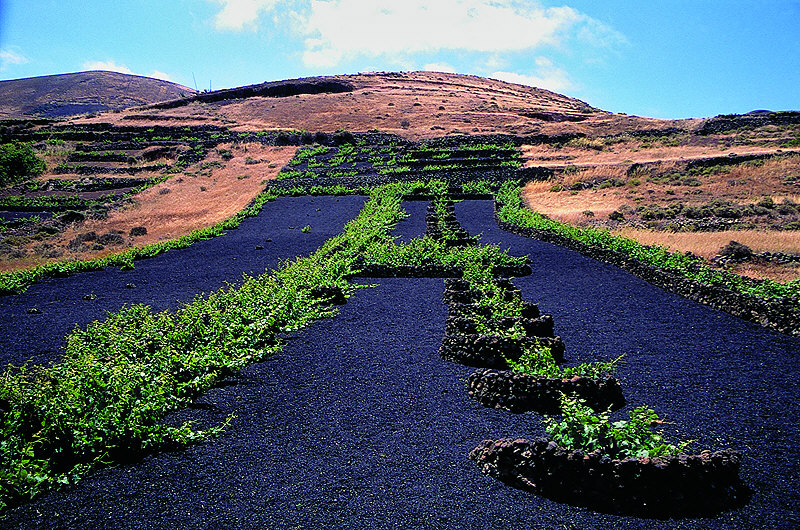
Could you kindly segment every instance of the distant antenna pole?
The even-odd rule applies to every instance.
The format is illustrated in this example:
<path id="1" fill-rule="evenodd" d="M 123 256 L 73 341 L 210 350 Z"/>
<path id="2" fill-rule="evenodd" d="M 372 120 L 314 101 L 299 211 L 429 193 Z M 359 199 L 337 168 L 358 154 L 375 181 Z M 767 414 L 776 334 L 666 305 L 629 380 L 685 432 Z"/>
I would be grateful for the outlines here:
<path id="1" fill-rule="evenodd" d="M 211 80 L 209 80 L 209 92 L 211 92 Z"/>
<path id="2" fill-rule="evenodd" d="M 194 85 L 197 92 L 199 92 L 199 89 L 198 89 L 196 80 L 195 75 L 196 74 L 192 73 L 193 77 Z"/>

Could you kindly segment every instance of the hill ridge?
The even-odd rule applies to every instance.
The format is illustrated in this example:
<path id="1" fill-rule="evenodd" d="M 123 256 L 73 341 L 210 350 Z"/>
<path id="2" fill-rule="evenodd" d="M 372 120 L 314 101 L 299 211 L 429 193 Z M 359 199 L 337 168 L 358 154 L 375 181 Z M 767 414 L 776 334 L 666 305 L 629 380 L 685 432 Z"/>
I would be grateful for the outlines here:
<path id="1" fill-rule="evenodd" d="M 172 99 L 197 92 L 195 90 L 172 82 L 138 75 L 98 70 L 59 74 L 0 81 L 0 118 L 22 119 L 27 118 L 59 118 L 75 116 L 81 114 L 122 110 L 126 108 Z"/>

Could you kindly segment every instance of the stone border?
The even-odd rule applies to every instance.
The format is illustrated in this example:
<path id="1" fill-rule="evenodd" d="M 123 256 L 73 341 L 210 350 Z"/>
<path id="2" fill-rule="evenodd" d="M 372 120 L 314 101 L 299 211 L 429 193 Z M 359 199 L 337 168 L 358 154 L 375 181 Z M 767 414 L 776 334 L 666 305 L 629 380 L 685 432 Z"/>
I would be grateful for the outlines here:
<path id="1" fill-rule="evenodd" d="M 578 376 L 569 379 L 555 378 L 490 369 L 479 369 L 468 378 L 468 393 L 469 397 L 487 407 L 506 410 L 514 413 L 535 412 L 542 414 L 560 414 L 560 394 L 574 395 L 585 401 L 588 406 L 597 411 L 614 410 L 624 407 L 625 401 L 619 381 L 612 376 L 597 379 Z"/>
<path id="2" fill-rule="evenodd" d="M 800 336 L 800 308 L 796 307 L 791 299 L 774 299 L 753 295 L 737 293 L 723 287 L 705 284 L 644 263 L 614 251 L 591 246 L 570 238 L 549 231 L 516 225 L 502 220 L 498 215 L 498 202 L 494 200 L 494 218 L 500 228 L 520 236 L 532 238 L 566 247 L 597 260 L 617 266 L 652 284 L 669 291 L 751 322 L 789 335 Z"/>
<path id="3" fill-rule="evenodd" d="M 439 349 L 440 356 L 445 360 L 471 366 L 504 369 L 508 368 L 505 358 L 516 360 L 522 355 L 524 347 L 533 347 L 537 342 L 550 349 L 556 363 L 562 362 L 565 349 L 564 344 L 560 337 L 533 337 L 515 338 L 499 335 L 450 334 L 445 336 Z"/>
<path id="4" fill-rule="evenodd" d="M 553 320 L 551 315 L 543 315 L 536 318 L 517 318 L 509 317 L 498 321 L 498 326 L 502 329 L 510 329 L 516 324 L 520 324 L 525 331 L 526 335 L 530 337 L 554 337 L 554 329 Z M 468 317 L 456 315 L 452 315 L 447 318 L 445 330 L 445 334 L 464 334 L 471 335 L 478 334 L 478 330 L 477 325 L 474 320 Z M 474 307 L 466 304 L 456 304 L 465 307 Z M 488 309 L 481 306 L 473 306 L 481 309 Z M 461 315 L 468 314 L 468 311 L 460 314 Z"/>
<path id="5" fill-rule="evenodd" d="M 696 455 L 612 459 L 597 452 L 585 453 L 578 450 L 568 451 L 547 438 L 539 438 L 532 440 L 506 438 L 498 440 L 484 440 L 469 455 L 483 473 L 516 487 L 535 492 L 554 501 L 589 507 L 600 512 L 633 514 L 653 517 L 708 516 L 742 505 L 749 499 L 749 491 L 741 482 L 738 475 L 742 454 L 733 450 L 704 451 Z"/>

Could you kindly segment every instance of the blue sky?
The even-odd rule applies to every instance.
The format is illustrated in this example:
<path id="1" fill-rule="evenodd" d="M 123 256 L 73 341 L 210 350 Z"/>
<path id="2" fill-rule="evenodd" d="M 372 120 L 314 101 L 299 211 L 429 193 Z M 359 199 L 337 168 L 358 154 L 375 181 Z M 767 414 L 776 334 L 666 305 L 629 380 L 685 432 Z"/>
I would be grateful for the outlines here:
<path id="1" fill-rule="evenodd" d="M 167 79 L 192 87 L 217 89 L 295 77 L 381 70 L 435 70 L 474 74 L 538 86 L 576 97 L 605 110 L 663 118 L 701 117 L 759 109 L 800 111 L 800 0 L 689 0 L 654 2 L 631 1 L 401 0 L 0 0 L 0 80 L 94 69 L 114 70 Z"/>

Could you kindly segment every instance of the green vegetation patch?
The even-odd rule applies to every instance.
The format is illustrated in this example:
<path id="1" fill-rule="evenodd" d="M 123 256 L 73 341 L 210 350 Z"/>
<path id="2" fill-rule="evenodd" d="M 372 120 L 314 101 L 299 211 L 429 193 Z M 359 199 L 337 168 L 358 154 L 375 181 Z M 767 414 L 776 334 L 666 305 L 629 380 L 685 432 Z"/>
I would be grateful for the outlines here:
<path id="1" fill-rule="evenodd" d="M 201 295 L 175 312 L 153 313 L 149 307 L 139 305 L 122 310 L 69 335 L 63 361 L 45 366 L 9 367 L 0 378 L 0 507 L 76 481 L 94 468 L 115 463 L 146 452 L 185 445 L 220 434 L 225 424 L 198 431 L 188 422 L 174 428 L 160 423 L 168 412 L 184 407 L 221 379 L 248 364 L 274 354 L 283 346 L 277 334 L 297 329 L 316 319 L 332 315 L 336 311 L 312 294 L 314 286 L 335 286 L 350 294 L 356 287 L 348 282 L 363 263 L 384 262 L 406 265 L 420 262 L 484 267 L 516 261 L 498 248 L 445 249 L 426 237 L 406 245 L 394 245 L 390 230 L 406 214 L 401 207 L 403 196 L 423 187 L 442 188 L 435 183 L 390 184 L 374 190 L 359 216 L 347 224 L 343 233 L 329 240 L 313 255 L 283 264 L 278 270 L 255 277 L 245 277 L 242 287 L 223 289 L 206 296 Z M 27 273 L 33 276 L 122 263 L 132 265 L 133 258 L 185 245 L 235 226 L 246 216 L 255 214 L 275 194 L 263 194 L 248 210 L 223 223 L 173 242 L 131 250 L 105 260 L 50 265 Z M 15 282 L 20 289 L 34 279 L 18 273 L 3 276 L 6 287 Z M 308 190 L 294 189 L 284 192 L 299 194 Z"/>
<path id="2" fill-rule="evenodd" d="M 44 161 L 37 157 L 34 152 L 28 144 L 16 142 L 0 145 L 0 186 L 6 186 L 20 181 L 32 176 L 36 176 L 42 174 L 46 168 Z"/>
<path id="3" fill-rule="evenodd" d="M 674 444 L 667 441 L 660 433 L 653 430 L 652 426 L 659 423 L 659 419 L 654 410 L 644 405 L 629 411 L 629 419 L 611 422 L 609 411 L 597 414 L 577 398 L 561 395 L 562 420 L 558 421 L 552 418 L 546 418 L 546 433 L 560 446 L 570 450 L 578 449 L 586 453 L 597 451 L 611 458 L 642 457 L 656 457 L 668 455 L 676 455 L 682 453 L 691 442 L 685 441 Z"/>

